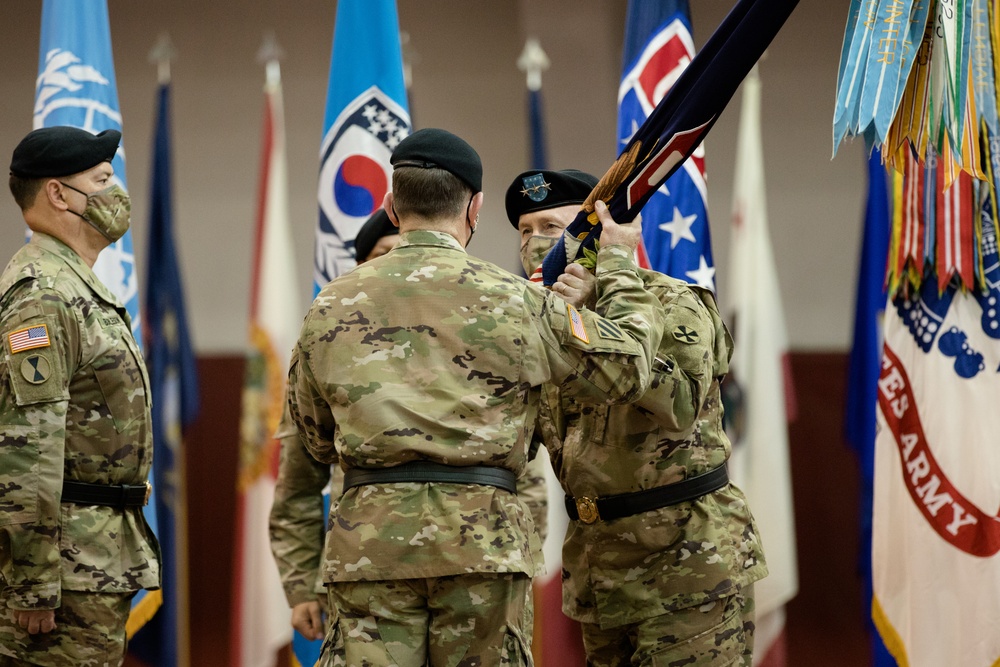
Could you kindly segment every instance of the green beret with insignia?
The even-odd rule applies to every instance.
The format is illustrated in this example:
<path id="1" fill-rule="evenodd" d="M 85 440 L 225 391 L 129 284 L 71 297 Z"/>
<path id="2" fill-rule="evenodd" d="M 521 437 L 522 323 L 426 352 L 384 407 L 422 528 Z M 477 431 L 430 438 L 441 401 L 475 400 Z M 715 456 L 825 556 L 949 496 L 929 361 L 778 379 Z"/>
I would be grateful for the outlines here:
<path id="1" fill-rule="evenodd" d="M 9 172 L 20 178 L 43 178 L 67 176 L 85 171 L 103 162 L 112 160 L 120 144 L 121 134 L 118 130 L 105 130 L 96 135 L 80 128 L 68 126 L 56 126 L 34 130 L 25 136 L 13 151 Z"/>
<path id="2" fill-rule="evenodd" d="M 398 144 L 391 154 L 390 163 L 394 168 L 409 167 L 428 169 L 438 168 L 449 172 L 458 178 L 471 188 L 473 193 L 482 192 L 482 163 L 479 155 L 468 143 L 459 137 L 445 130 L 436 128 L 425 128 L 412 133 Z"/>
<path id="3" fill-rule="evenodd" d="M 532 170 L 523 172 L 515 178 L 506 191 L 505 200 L 506 213 L 510 222 L 516 229 L 521 215 L 542 210 L 583 203 L 597 184 L 599 179 L 591 174 L 577 170 L 568 169 L 559 171 L 549 170 Z"/>

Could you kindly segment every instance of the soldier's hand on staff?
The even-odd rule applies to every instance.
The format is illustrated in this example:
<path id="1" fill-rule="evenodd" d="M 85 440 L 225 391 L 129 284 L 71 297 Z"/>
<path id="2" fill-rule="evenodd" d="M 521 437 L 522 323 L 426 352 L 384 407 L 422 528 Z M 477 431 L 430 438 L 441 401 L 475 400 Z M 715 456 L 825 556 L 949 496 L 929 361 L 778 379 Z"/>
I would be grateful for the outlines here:
<path id="1" fill-rule="evenodd" d="M 316 601 L 310 601 L 295 605 L 292 610 L 292 625 L 305 639 L 316 640 L 324 638 L 324 631 L 322 623 L 320 604 Z"/>
<path id="2" fill-rule="evenodd" d="M 610 215 L 606 205 L 603 201 L 598 200 L 595 204 L 595 211 L 602 225 L 602 231 L 599 244 L 603 247 L 611 245 L 625 245 L 634 251 L 638 246 L 641 239 L 641 226 L 634 224 L 617 224 Z"/>
<path id="3" fill-rule="evenodd" d="M 56 627 L 54 610 L 15 610 L 15 617 L 19 626 L 24 629 L 30 634 L 45 633 L 51 632 Z"/>
<path id="4" fill-rule="evenodd" d="M 564 273 L 560 275 L 556 283 L 552 286 L 552 291 L 569 303 L 578 308 L 585 307 L 592 307 L 596 290 L 596 277 L 588 270 L 578 263 L 572 263 L 567 266 Z"/>

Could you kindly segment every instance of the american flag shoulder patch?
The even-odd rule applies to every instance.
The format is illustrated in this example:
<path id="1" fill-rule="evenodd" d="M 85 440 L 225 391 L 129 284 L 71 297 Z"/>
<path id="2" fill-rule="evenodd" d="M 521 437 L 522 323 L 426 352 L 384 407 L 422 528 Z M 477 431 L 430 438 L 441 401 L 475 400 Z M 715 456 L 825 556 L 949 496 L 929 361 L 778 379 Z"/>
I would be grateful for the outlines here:
<path id="1" fill-rule="evenodd" d="M 38 324 L 11 332 L 8 336 L 8 341 L 11 355 L 26 350 L 48 347 L 51 344 L 46 324 Z"/>
<path id="2" fill-rule="evenodd" d="M 625 337 L 623 333 L 617 324 L 609 320 L 601 319 L 597 319 L 597 325 L 598 335 L 603 339 L 618 341 L 623 341 Z"/>
<path id="3" fill-rule="evenodd" d="M 589 338 L 582 318 L 580 314 L 572 305 L 567 303 L 567 313 L 570 323 L 571 334 L 578 339 L 589 345 Z"/>

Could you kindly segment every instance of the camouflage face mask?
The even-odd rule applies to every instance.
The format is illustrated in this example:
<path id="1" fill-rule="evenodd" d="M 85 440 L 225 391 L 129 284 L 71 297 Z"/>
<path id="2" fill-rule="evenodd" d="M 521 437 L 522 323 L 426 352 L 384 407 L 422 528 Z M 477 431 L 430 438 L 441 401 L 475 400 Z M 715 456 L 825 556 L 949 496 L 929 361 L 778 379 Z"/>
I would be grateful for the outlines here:
<path id="1" fill-rule="evenodd" d="M 87 204 L 83 214 L 71 210 L 69 211 L 82 218 L 113 243 L 123 237 L 130 225 L 130 196 L 117 184 L 92 193 L 85 193 L 70 185 L 63 183 L 61 184 L 87 197 Z"/>
<path id="2" fill-rule="evenodd" d="M 556 238 L 533 235 L 528 240 L 520 249 L 520 256 L 523 268 L 526 276 L 530 277 L 541 264 L 545 257 L 560 238 Z"/>

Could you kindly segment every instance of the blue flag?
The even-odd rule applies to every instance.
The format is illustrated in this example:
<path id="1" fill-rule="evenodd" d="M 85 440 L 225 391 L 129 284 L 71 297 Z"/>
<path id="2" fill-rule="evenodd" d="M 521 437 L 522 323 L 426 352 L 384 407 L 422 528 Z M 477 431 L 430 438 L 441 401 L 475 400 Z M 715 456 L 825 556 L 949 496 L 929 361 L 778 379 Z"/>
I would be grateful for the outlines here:
<path id="1" fill-rule="evenodd" d="M 151 503 L 157 515 L 163 567 L 162 605 L 157 615 L 138 632 L 129 646 L 131 652 L 155 667 L 182 667 L 189 664 L 188 648 L 187 547 L 185 519 L 187 513 L 184 474 L 183 430 L 197 417 L 199 398 L 195 357 L 188 333 L 180 271 L 172 230 L 171 146 L 169 123 L 169 85 L 160 85 L 151 177 L 148 267 L 146 280 L 147 360 L 153 398 L 152 409 L 156 497 Z"/>
<path id="2" fill-rule="evenodd" d="M 626 20 L 622 81 L 619 89 L 618 138 L 620 147 L 625 147 L 662 98 L 695 56 L 690 26 L 690 12 L 687 0 L 675 0 L 653 3 L 630 0 Z M 714 265 L 709 231 L 703 149 L 699 148 L 666 182 L 652 194 L 642 211 L 643 248 L 639 259 L 656 271 L 714 290 Z"/>
<path id="3" fill-rule="evenodd" d="M 869 185 L 858 279 L 853 343 L 850 355 L 845 417 L 845 437 L 857 456 L 861 474 L 859 569 L 864 581 L 865 604 L 870 605 L 872 598 L 872 514 L 876 425 L 877 385 L 881 370 L 883 317 L 887 299 L 885 280 L 890 234 L 890 204 L 886 170 L 882 163 L 879 151 L 875 148 L 868 162 Z M 867 607 L 864 611 L 867 621 L 872 644 L 873 666 L 878 667 L 892 667 L 896 664 L 870 620 Z"/>
<path id="4" fill-rule="evenodd" d="M 411 132 L 403 70 L 398 21 L 395 0 L 340 0 L 337 4 L 332 56 L 320 157 L 319 192 L 319 222 L 316 235 L 314 280 L 316 293 L 329 280 L 355 266 L 354 240 L 359 229 L 382 202 L 391 185 L 390 155 L 395 146 Z"/>
<path id="5" fill-rule="evenodd" d="M 607 203 L 611 215 L 618 222 L 631 222 L 661 186 L 696 149 L 724 109 L 742 81 L 794 9 L 799 0 L 740 0 L 694 59 L 623 148 L 616 163 L 595 188 L 594 195 Z M 584 249 L 592 248 L 600 233 L 600 225 L 595 214 L 585 207 L 567 229 L 557 245 L 547 256 L 543 265 L 543 278 L 546 285 L 552 285 L 564 269 L 567 262 L 581 256 Z"/>
<path id="6" fill-rule="evenodd" d="M 532 169 L 544 170 L 548 169 L 547 147 L 545 139 L 541 92 L 540 89 L 529 89 L 528 96 L 529 127 L 531 146 L 531 159 L 530 163 Z"/>
<path id="7" fill-rule="evenodd" d="M 105 0 L 43 0 L 38 74 L 33 115 L 33 129 L 64 125 L 78 127 L 94 133 L 109 129 L 122 130 L 122 120 L 118 100 L 107 4 Z M 93 268 L 94 272 L 126 308 L 131 318 L 133 334 L 140 347 L 142 342 L 138 279 L 136 271 L 131 231 L 101 252 Z M 155 613 L 161 596 L 141 591 L 133 599 L 132 612 L 127 628 L 130 635 Z M 124 151 L 121 147 L 112 161 L 115 182 L 127 191 Z M 152 499 L 145 511 L 147 523 L 159 534 Z"/>
<path id="8" fill-rule="evenodd" d="M 74 126 L 96 133 L 108 129 L 122 130 L 122 119 L 118 101 L 107 5 L 105 0 L 43 0 L 38 75 L 33 116 L 33 128 L 65 125 Z M 133 332 L 137 341 L 141 341 L 138 279 L 136 274 L 131 232 L 127 232 L 123 238 L 102 251 L 94 268 L 95 273 L 125 305 L 132 320 Z M 113 159 L 114 179 L 123 189 L 127 189 L 123 147 Z"/>

